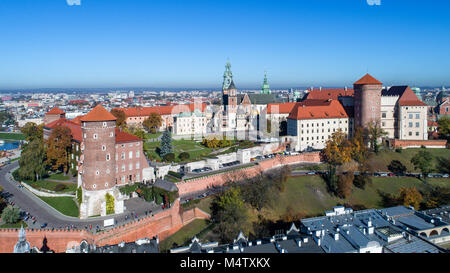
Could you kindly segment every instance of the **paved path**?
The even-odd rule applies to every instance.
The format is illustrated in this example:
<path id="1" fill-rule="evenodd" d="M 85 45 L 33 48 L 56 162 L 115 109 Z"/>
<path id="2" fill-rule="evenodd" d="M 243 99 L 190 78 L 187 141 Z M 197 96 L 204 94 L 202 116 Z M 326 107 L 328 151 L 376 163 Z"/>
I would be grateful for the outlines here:
<path id="1" fill-rule="evenodd" d="M 49 228 L 65 228 L 73 225 L 74 228 L 83 229 L 92 225 L 92 231 L 97 225 L 102 229 L 104 220 L 114 218 L 117 224 L 122 224 L 128 222 L 137 215 L 140 217 L 145 215 L 146 211 L 154 214 L 162 210 L 160 206 L 146 202 L 138 198 L 133 198 L 125 201 L 125 205 L 128 210 L 124 213 L 112 216 L 96 217 L 85 219 L 81 219 L 74 217 L 65 216 L 24 188 L 19 188 L 17 183 L 12 177 L 10 172 L 18 166 L 18 162 L 14 162 L 0 169 L 0 185 L 3 189 L 4 197 L 10 202 L 14 202 L 16 206 L 20 208 L 23 212 L 27 212 L 37 220 L 35 224 L 30 221 L 26 221 L 30 228 L 38 228 L 42 223 L 47 223 Z"/>

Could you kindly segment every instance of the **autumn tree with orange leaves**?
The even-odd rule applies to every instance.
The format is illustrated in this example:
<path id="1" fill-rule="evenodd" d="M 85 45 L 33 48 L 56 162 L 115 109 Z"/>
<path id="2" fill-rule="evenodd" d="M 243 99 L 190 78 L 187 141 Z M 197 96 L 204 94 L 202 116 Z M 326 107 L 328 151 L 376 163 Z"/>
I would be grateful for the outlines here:
<path id="1" fill-rule="evenodd" d="M 63 126 L 59 126 L 54 128 L 47 142 L 47 157 L 46 164 L 54 171 L 61 170 L 67 173 L 69 169 L 69 159 L 71 147 L 71 140 L 72 138 L 70 129 Z"/>
<path id="2" fill-rule="evenodd" d="M 320 155 L 323 162 L 327 163 L 328 167 L 328 175 L 327 179 L 329 189 L 336 194 L 338 191 L 338 179 L 336 173 L 337 167 L 348 162 L 352 161 L 352 146 L 351 142 L 347 139 L 347 135 L 340 130 L 336 131 L 338 132 L 333 133 L 330 139 L 326 143 L 326 147 L 322 150 Z"/>

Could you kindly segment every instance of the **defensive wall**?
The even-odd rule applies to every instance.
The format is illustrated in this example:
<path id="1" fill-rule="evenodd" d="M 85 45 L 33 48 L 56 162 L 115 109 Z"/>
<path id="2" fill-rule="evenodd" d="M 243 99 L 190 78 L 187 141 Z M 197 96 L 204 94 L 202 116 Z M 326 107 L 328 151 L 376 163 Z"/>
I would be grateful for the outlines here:
<path id="1" fill-rule="evenodd" d="M 318 152 L 312 153 L 305 153 L 297 155 L 287 156 L 282 156 L 278 155 L 274 158 L 268 159 L 257 163 L 257 165 L 232 171 L 220 173 L 180 182 L 176 183 L 179 191 L 179 195 L 183 196 L 198 192 L 203 191 L 210 187 L 219 187 L 230 181 L 237 182 L 241 180 L 245 177 L 252 177 L 274 168 L 280 167 L 283 165 L 289 165 L 310 162 L 316 163 L 320 162 L 320 156 Z"/>
<path id="2" fill-rule="evenodd" d="M 75 245 L 79 245 L 84 239 L 89 243 L 99 246 L 118 244 L 122 241 L 127 242 L 137 241 L 137 239 L 148 238 L 158 235 L 159 239 L 163 240 L 177 231 L 185 225 L 196 219 L 208 219 L 210 215 L 197 208 L 184 211 L 180 208 L 180 200 L 178 199 L 173 203 L 172 207 L 152 216 L 150 215 L 145 217 L 114 228 L 95 234 L 85 230 L 65 230 L 57 229 L 53 230 L 47 229 L 26 229 L 26 239 L 32 247 L 42 248 L 43 238 L 47 238 L 47 246 L 52 250 L 58 253 L 63 252 Z M 13 252 L 14 246 L 17 242 L 19 237 L 19 229 L 0 229 L 0 253 L 9 253 Z"/>

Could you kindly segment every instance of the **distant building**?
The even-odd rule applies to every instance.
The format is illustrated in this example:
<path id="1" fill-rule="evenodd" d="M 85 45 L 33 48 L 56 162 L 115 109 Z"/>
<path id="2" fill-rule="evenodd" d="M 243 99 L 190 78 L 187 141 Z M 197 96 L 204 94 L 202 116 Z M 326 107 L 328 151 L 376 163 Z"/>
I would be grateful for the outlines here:
<path id="1" fill-rule="evenodd" d="M 97 246 L 95 244 L 91 244 L 84 240 L 78 245 L 73 246 L 67 249 L 65 253 L 159 253 L 159 240 L 157 236 L 151 239 L 147 238 L 139 239 L 134 242 L 121 242 L 115 245 Z"/>

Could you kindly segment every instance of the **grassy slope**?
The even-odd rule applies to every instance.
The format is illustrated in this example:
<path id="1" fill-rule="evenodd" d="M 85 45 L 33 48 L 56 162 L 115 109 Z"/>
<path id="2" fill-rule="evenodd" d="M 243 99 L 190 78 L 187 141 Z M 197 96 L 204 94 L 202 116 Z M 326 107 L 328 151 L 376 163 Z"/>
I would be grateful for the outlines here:
<path id="1" fill-rule="evenodd" d="M 79 216 L 79 211 L 78 207 L 72 197 L 42 197 L 38 196 L 38 197 L 51 206 L 63 214 L 68 216 L 77 217 Z"/>
<path id="2" fill-rule="evenodd" d="M 190 161 L 195 160 L 199 160 L 202 155 L 207 155 L 214 149 L 207 148 L 195 141 L 191 140 L 173 140 L 172 142 L 173 150 L 175 154 L 175 160 L 176 162 L 180 161 L 178 155 L 183 152 L 188 152 L 190 155 Z M 155 148 L 160 147 L 160 142 L 148 142 L 144 144 L 144 148 L 151 154 L 154 159 L 161 160 L 160 156 L 155 152 Z"/>
<path id="3" fill-rule="evenodd" d="M 173 244 L 175 243 L 180 246 L 184 245 L 189 241 L 197 234 L 209 226 L 210 222 L 208 220 L 200 219 L 196 219 L 175 233 L 164 240 L 160 244 L 160 252 L 164 252 L 172 248 Z"/>
<path id="4" fill-rule="evenodd" d="M 66 193 L 75 192 L 77 188 L 77 185 L 72 183 L 55 182 L 43 180 L 32 182 L 34 181 L 23 181 L 26 183 L 30 185 L 31 186 L 36 185 L 40 188 L 46 189 L 48 190 L 55 191 L 55 187 L 59 184 L 63 184 L 67 186 L 67 189 L 64 190 L 59 192 L 60 193 Z"/>
<path id="5" fill-rule="evenodd" d="M 48 179 L 57 180 L 65 181 L 66 180 L 70 180 L 70 177 L 67 176 L 62 173 L 55 173 L 57 174 L 53 174 L 48 177 Z"/>
<path id="6" fill-rule="evenodd" d="M 387 167 L 392 160 L 398 160 L 402 162 L 407 168 L 407 172 L 418 172 L 414 168 L 410 161 L 413 156 L 421 149 L 417 148 L 413 148 L 409 149 L 403 149 L 401 153 L 393 152 L 395 151 L 384 151 L 379 153 L 381 154 L 374 156 L 369 159 L 372 165 L 375 167 L 376 171 L 388 171 Z M 434 158 L 441 157 L 450 158 L 450 149 L 425 149 L 432 154 Z M 436 160 L 433 161 L 436 167 L 437 162 Z"/>
<path id="7" fill-rule="evenodd" d="M 25 223 L 26 222 L 20 221 L 19 222 L 12 224 L 6 224 L 6 223 L 1 225 L 0 228 L 21 228 L 23 226 L 25 228 L 29 226 Z"/>

